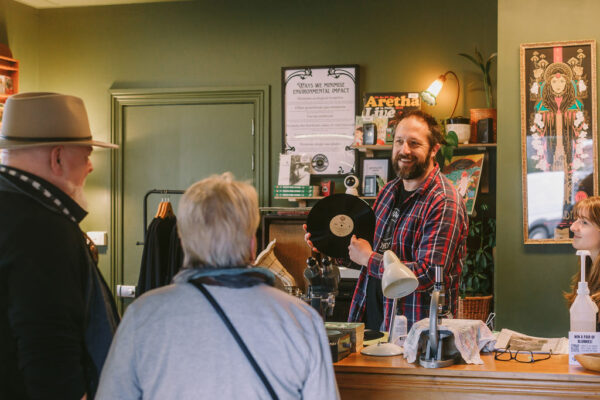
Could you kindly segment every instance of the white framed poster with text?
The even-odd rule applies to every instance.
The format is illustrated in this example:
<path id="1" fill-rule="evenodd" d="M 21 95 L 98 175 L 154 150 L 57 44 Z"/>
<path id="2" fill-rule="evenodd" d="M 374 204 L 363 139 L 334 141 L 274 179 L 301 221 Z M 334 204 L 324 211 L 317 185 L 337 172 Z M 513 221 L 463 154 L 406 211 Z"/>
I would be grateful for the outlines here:
<path id="1" fill-rule="evenodd" d="M 357 65 L 330 66 L 282 67 L 283 154 L 299 154 L 311 156 L 312 173 L 329 175 L 355 173 L 355 154 L 352 145 L 354 141 L 355 118 L 358 104 L 358 77 L 359 69 Z"/>

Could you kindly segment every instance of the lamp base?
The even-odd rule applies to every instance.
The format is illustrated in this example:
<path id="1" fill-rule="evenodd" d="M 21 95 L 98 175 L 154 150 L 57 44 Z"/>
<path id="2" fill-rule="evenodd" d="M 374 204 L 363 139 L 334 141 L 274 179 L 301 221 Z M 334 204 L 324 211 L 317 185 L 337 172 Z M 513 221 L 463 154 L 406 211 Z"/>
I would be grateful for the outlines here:
<path id="1" fill-rule="evenodd" d="M 365 347 L 361 350 L 361 354 L 373 356 L 394 356 L 403 354 L 403 349 L 402 347 L 392 343 L 378 343 L 378 344 Z"/>

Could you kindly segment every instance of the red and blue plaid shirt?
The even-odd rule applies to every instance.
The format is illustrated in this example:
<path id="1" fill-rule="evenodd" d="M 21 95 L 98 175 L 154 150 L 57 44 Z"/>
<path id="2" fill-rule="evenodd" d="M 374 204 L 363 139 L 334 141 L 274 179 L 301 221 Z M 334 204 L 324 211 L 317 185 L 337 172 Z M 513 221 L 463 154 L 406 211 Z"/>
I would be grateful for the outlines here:
<path id="1" fill-rule="evenodd" d="M 436 164 L 433 169 L 422 184 L 400 205 L 400 215 L 395 226 L 391 246 L 402 262 L 414 272 L 418 279 L 419 284 L 415 292 L 398 300 L 398 307 L 401 314 L 406 316 L 408 321 L 408 329 L 416 322 L 428 316 L 431 294 L 435 278 L 435 266 L 443 266 L 445 287 L 449 306 L 452 314 L 456 315 L 459 278 L 466 253 L 466 243 L 468 228 L 468 220 L 464 202 L 451 183 L 440 171 Z M 399 177 L 388 183 L 379 194 L 374 206 L 376 223 L 373 247 L 374 251 L 369 260 L 368 265 L 362 268 L 354 293 L 348 319 L 350 322 L 361 321 L 365 312 L 367 284 L 370 275 L 381 279 L 383 272 L 383 257 L 379 249 L 386 226 L 403 184 Z M 384 297 L 384 330 L 389 329 L 393 300 Z"/>

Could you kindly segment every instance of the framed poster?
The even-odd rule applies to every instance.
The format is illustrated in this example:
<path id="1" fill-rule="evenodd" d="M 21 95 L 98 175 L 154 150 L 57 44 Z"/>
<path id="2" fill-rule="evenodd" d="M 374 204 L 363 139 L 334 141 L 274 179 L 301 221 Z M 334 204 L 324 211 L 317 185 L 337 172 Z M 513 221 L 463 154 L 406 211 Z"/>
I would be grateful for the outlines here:
<path id="1" fill-rule="evenodd" d="M 597 160 L 596 63 L 596 44 L 594 40 L 521 44 L 520 51 L 521 113 L 523 211 L 524 242 L 528 244 L 543 243 L 570 243 L 572 235 L 569 228 L 573 221 L 572 208 L 577 201 L 598 193 Z"/>
<path id="2" fill-rule="evenodd" d="M 311 157 L 312 170 L 314 174 L 332 175 L 353 173 L 355 169 L 355 152 L 351 147 L 354 141 L 355 118 L 358 104 L 358 77 L 359 69 L 357 65 L 336 65 L 330 66 L 284 67 L 282 69 L 283 154 L 298 154 Z"/>
<path id="3" fill-rule="evenodd" d="M 362 161 L 362 165 L 361 182 L 363 195 L 368 196 L 376 196 L 378 193 L 388 181 L 391 167 L 390 169 L 391 162 L 389 158 L 364 158 Z"/>
<path id="4" fill-rule="evenodd" d="M 443 168 L 443 173 L 453 184 L 457 190 L 460 196 L 464 199 L 468 215 L 472 215 L 478 191 L 485 154 L 479 154 L 461 155 L 452 157 L 450 163 Z"/>

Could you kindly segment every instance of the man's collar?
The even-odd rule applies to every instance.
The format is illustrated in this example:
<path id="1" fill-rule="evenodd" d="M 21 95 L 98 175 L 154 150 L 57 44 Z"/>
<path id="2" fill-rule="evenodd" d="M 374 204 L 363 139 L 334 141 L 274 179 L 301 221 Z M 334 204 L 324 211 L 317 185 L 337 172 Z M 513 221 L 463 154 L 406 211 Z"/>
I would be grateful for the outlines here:
<path id="1" fill-rule="evenodd" d="M 422 194 L 428 191 L 434 180 L 437 175 L 440 171 L 439 165 L 435 161 L 432 170 L 428 173 L 426 177 L 416 189 L 411 193 L 417 193 Z M 401 178 L 397 177 L 395 182 L 392 184 L 398 189 L 402 184 L 403 188 L 404 183 Z"/>
<path id="2" fill-rule="evenodd" d="M 59 188 L 42 178 L 31 173 L 12 167 L 0 164 L 0 176 L 4 177 L 5 179 L 23 192 L 52 209 L 54 209 L 79 224 L 88 213 L 76 202 Z"/>

